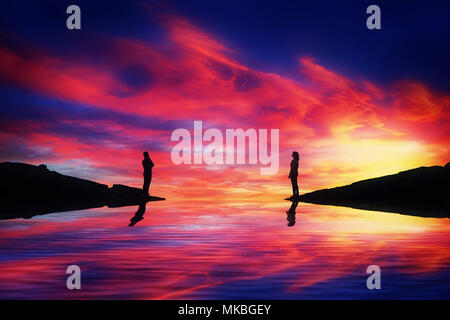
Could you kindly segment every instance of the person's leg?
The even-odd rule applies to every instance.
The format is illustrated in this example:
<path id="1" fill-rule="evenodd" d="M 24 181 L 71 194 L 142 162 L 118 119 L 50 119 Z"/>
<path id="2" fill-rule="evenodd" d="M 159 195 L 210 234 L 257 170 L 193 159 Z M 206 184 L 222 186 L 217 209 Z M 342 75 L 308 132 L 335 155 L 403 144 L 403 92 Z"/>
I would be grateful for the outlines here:
<path id="1" fill-rule="evenodd" d="M 150 178 L 149 180 L 146 176 L 144 179 L 143 190 L 144 194 L 148 194 L 149 190 L 150 182 Z"/>
<path id="2" fill-rule="evenodd" d="M 297 182 L 297 177 L 294 177 L 293 180 L 292 185 L 293 183 L 293 191 L 294 195 L 299 195 L 298 183 Z"/>
<path id="3" fill-rule="evenodd" d="M 296 191 L 295 187 L 296 183 L 296 177 L 291 177 L 291 181 L 293 193 L 293 195 L 297 194 L 295 193 Z"/>

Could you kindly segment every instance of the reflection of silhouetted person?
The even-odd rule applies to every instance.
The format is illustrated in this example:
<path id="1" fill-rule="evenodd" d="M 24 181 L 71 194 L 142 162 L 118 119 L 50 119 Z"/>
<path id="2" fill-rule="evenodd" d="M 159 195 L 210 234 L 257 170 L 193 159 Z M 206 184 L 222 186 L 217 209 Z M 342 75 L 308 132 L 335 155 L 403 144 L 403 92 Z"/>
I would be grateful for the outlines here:
<path id="1" fill-rule="evenodd" d="M 291 161 L 290 168 L 289 179 L 290 177 L 293 191 L 293 196 L 291 197 L 298 197 L 299 195 L 299 191 L 297 181 L 298 174 L 299 160 L 299 156 L 298 152 L 294 151 L 292 154 L 293 160 Z"/>
<path id="2" fill-rule="evenodd" d="M 298 201 L 292 201 L 292 204 L 289 210 L 285 212 L 287 213 L 287 219 L 288 223 L 287 226 L 290 227 L 295 225 L 296 219 L 296 210 L 298 203 Z"/>
<path id="3" fill-rule="evenodd" d="M 149 194 L 149 189 L 152 178 L 152 169 L 154 166 L 154 164 L 150 158 L 148 152 L 144 152 L 143 154 L 144 156 L 144 161 L 143 159 L 142 164 L 144 171 L 143 176 L 144 174 L 144 178 L 143 191 L 145 195 Z"/>
<path id="4" fill-rule="evenodd" d="M 129 226 L 133 226 L 140 221 L 144 219 L 143 217 L 145 213 L 146 209 L 146 201 L 142 201 L 140 204 L 138 209 L 134 216 L 130 219 L 130 223 Z"/>

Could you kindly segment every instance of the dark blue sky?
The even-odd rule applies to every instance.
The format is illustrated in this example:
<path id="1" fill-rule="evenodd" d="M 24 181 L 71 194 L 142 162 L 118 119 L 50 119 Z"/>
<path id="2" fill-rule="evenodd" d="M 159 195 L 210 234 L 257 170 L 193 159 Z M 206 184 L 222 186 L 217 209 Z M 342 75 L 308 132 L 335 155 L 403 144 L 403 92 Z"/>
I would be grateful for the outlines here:
<path id="1" fill-rule="evenodd" d="M 293 145 L 297 144 L 312 168 L 323 161 L 333 165 L 309 175 L 309 190 L 352 182 L 357 167 L 361 178 L 369 177 L 419 165 L 448 162 L 448 115 L 450 38 L 449 18 L 450 2 L 399 0 L 370 2 L 366 1 L 224 1 L 172 0 L 158 1 L 28 0 L 4 2 L 0 14 L 0 155 L 3 161 L 22 161 L 44 163 L 76 160 L 89 164 L 100 177 L 106 168 L 120 177 L 127 171 L 131 180 L 137 178 L 129 170 L 129 161 L 144 150 L 159 153 L 170 169 L 170 132 L 177 128 L 192 128 L 192 121 L 202 119 L 208 128 L 283 128 L 281 163 L 288 160 Z M 381 30 L 366 29 L 366 6 L 375 3 L 381 7 Z M 72 4 L 80 5 L 82 13 L 82 30 L 68 30 L 66 8 Z M 367 139 L 367 153 L 358 147 Z M 348 141 L 355 141 L 356 148 L 349 150 Z"/>
<path id="2" fill-rule="evenodd" d="M 197 0 L 183 1 L 72 1 L 48 0 L 43 1 L 20 1 L 4 3 L 0 15 L 1 41 L 18 46 L 23 42 L 50 50 L 57 54 L 75 57 L 79 54 L 85 56 L 98 48 L 86 46 L 86 41 L 94 33 L 140 38 L 147 40 L 160 40 L 162 31 L 143 4 L 148 4 L 158 13 L 175 13 L 185 17 L 200 28 L 209 32 L 235 50 L 241 61 L 249 66 L 268 72 L 274 72 L 294 78 L 298 78 L 298 56 L 311 56 L 327 68 L 353 78 L 365 78 L 380 84 L 406 78 L 420 79 L 445 92 L 449 90 L 450 24 L 450 1 L 347 1 L 201 1 Z M 68 31 L 65 27 L 65 9 L 70 4 L 78 4 L 82 10 L 82 31 L 76 32 Z M 364 12 L 369 4 L 379 4 L 382 14 L 382 30 L 369 30 L 364 26 L 368 15 Z M 17 35 L 14 40 L 4 33 Z"/>

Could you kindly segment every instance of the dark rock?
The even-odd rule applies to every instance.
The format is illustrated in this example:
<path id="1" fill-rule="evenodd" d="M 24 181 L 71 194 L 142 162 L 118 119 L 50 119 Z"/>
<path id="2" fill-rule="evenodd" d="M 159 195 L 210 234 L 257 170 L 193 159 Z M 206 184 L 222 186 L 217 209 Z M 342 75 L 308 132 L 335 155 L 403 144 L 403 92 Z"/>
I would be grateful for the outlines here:
<path id="1" fill-rule="evenodd" d="M 299 201 L 320 204 L 345 206 L 359 209 L 392 212 L 427 217 L 449 217 L 450 209 L 450 167 L 448 162 L 445 167 L 438 166 L 428 167 L 422 167 L 385 176 L 356 182 L 350 185 L 329 189 L 324 189 L 301 195 Z"/>
<path id="2" fill-rule="evenodd" d="M 0 162 L 0 188 L 1 202 L 0 219 L 22 218 L 29 218 L 38 214 L 86 209 L 107 206 L 121 206 L 136 205 L 144 201 L 165 200 L 162 198 L 145 196 L 141 189 L 120 185 L 115 185 L 111 188 L 104 184 L 64 175 L 48 170 L 45 165 L 36 166 L 23 163 Z"/>

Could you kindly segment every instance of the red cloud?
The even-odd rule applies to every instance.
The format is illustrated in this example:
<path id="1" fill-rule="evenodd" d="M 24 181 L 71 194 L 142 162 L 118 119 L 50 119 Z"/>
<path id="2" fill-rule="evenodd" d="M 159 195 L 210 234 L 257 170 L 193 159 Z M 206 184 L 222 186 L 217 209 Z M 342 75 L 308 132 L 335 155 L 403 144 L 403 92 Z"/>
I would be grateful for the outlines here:
<path id="1" fill-rule="evenodd" d="M 264 72 L 247 67 L 238 60 L 238 53 L 184 19 L 176 16 L 167 16 L 161 19 L 169 34 L 163 43 L 150 43 L 128 38 L 105 39 L 99 36 L 98 41 L 107 41 L 112 49 L 107 53 L 110 64 L 106 66 L 72 61 L 46 54 L 25 57 L 5 47 L 0 47 L 0 76 L 2 81 L 51 97 L 98 108 L 115 110 L 123 113 L 157 117 L 162 120 L 202 120 L 211 127 L 228 128 L 280 128 L 281 166 L 288 167 L 290 151 L 297 148 L 303 156 L 303 170 L 308 172 L 302 184 L 313 188 L 331 185 L 348 178 L 348 169 L 361 167 L 361 173 L 367 163 L 359 163 L 358 157 L 341 159 L 343 150 L 358 152 L 360 144 L 353 149 L 348 148 L 350 143 L 389 144 L 395 140 L 418 143 L 417 152 L 410 147 L 404 157 L 413 157 L 417 153 L 417 162 L 422 161 L 423 151 L 428 149 L 427 162 L 448 160 L 449 136 L 449 97 L 430 88 L 421 82 L 402 81 L 383 87 L 369 81 L 351 79 L 326 68 L 310 57 L 299 58 L 301 70 L 309 85 L 272 73 Z M 118 173 L 128 172 L 127 180 L 140 184 L 139 166 L 129 171 L 136 163 L 141 151 L 137 145 L 93 145 L 79 137 L 70 138 L 41 132 L 39 128 L 46 124 L 24 120 L 3 128 L 5 132 L 1 137 L 2 144 L 14 148 L 12 141 L 29 127 L 35 132 L 24 137 L 31 145 L 50 148 L 59 162 L 65 159 L 87 159 L 94 165 L 117 169 Z M 84 125 L 112 127 L 119 136 L 136 137 L 156 141 L 161 145 L 161 149 L 148 151 L 158 154 L 160 183 L 170 189 L 173 173 L 181 176 L 181 184 L 192 185 L 194 179 L 208 180 L 215 176 L 220 182 L 231 177 L 242 185 L 261 182 L 256 170 L 242 168 L 205 171 L 203 167 L 193 170 L 183 167 L 174 167 L 170 162 L 170 136 L 164 139 L 159 131 L 150 127 L 146 130 L 134 127 L 132 122 L 127 126 L 109 122 L 85 120 Z M 135 90 L 116 74 L 130 69 L 142 69 L 151 81 Z M 278 176 L 262 179 L 272 184 L 289 186 L 282 168 Z M 312 174 L 323 172 L 323 164 L 342 169 L 316 180 Z M 371 166 L 373 174 L 386 165 L 374 160 Z M 407 169 L 406 164 L 402 162 L 392 167 Z M 103 180 L 109 182 L 119 178 L 118 174 Z M 381 148 L 370 151 L 379 155 Z M 208 184 L 197 181 L 203 189 Z M 51 159 L 36 159 L 37 163 Z"/>

